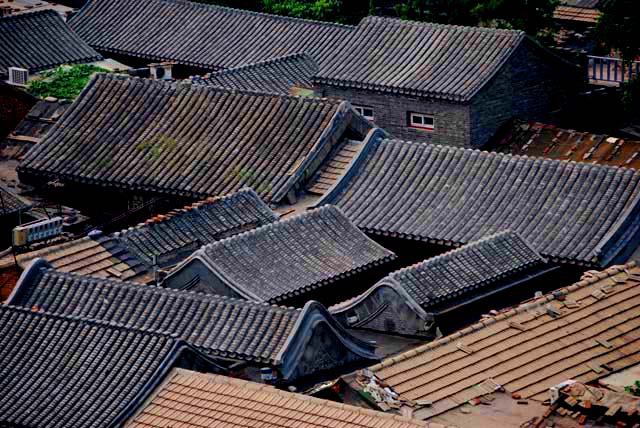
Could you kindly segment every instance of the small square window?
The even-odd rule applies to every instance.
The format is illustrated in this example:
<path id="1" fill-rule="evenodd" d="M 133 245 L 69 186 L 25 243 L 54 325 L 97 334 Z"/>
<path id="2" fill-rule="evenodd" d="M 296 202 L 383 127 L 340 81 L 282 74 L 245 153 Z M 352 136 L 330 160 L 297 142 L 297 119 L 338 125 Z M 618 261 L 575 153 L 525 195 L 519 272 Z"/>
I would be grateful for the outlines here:
<path id="1" fill-rule="evenodd" d="M 371 121 L 375 120 L 374 119 L 374 110 L 370 107 L 355 105 L 353 105 L 354 110 L 361 115 L 367 119 Z"/>
<path id="2" fill-rule="evenodd" d="M 409 112 L 409 126 L 415 128 L 431 131 L 435 131 L 435 124 L 434 117 L 431 115 Z"/>

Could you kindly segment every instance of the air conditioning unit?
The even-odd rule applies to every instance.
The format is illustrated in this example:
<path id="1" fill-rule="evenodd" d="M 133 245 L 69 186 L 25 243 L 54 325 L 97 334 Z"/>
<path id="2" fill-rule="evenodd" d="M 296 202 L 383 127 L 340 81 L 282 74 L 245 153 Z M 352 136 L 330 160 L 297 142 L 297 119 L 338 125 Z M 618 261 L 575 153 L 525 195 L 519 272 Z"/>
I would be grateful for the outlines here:
<path id="1" fill-rule="evenodd" d="M 173 62 L 164 62 L 158 63 L 149 64 L 150 72 L 150 78 L 158 80 L 172 80 L 172 68 L 175 63 Z"/>
<path id="2" fill-rule="evenodd" d="M 29 73 L 27 69 L 20 68 L 16 67 L 9 67 L 8 69 L 9 79 L 9 83 L 13 85 L 17 85 L 24 86 L 27 84 L 29 77 Z"/>
<path id="3" fill-rule="evenodd" d="M 33 221 L 13 228 L 13 246 L 23 246 L 32 243 L 60 235 L 63 229 L 63 217 L 54 217 L 50 219 L 40 220 Z"/>

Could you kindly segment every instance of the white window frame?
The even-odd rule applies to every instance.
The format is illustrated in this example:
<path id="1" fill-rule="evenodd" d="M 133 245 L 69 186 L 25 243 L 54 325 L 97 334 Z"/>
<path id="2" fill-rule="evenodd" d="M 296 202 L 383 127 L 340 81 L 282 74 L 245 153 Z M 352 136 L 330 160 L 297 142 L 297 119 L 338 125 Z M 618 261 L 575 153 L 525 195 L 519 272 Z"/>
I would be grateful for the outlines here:
<path id="1" fill-rule="evenodd" d="M 413 112 L 409 112 L 409 127 L 428 131 L 432 132 L 435 131 L 435 118 L 433 115 Z M 429 125 L 425 124 L 425 119 L 430 119 L 433 124 Z M 419 118 L 419 121 L 415 120 Z"/>
<path id="2" fill-rule="evenodd" d="M 374 109 L 370 107 L 361 105 L 353 105 L 354 110 L 362 116 L 367 119 L 373 122 L 375 115 Z M 371 115 L 365 115 L 365 114 L 364 110 L 367 109 L 371 111 Z"/>

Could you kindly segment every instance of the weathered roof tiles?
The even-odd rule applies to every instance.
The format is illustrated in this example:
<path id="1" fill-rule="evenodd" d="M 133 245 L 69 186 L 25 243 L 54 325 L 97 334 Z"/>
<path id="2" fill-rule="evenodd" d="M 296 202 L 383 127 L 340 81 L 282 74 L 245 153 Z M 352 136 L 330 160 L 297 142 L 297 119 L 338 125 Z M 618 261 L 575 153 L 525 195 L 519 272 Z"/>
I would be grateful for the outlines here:
<path id="1" fill-rule="evenodd" d="M 156 390 L 148 403 L 144 406 L 124 425 L 128 428 L 163 428 L 169 426 L 176 428 L 193 428 L 205 426 L 224 426 L 228 428 L 240 428 L 251 427 L 272 428 L 292 427 L 301 428 L 420 428 L 446 428 L 442 425 L 430 423 L 346 405 L 279 390 L 269 386 L 217 375 L 209 375 L 180 369 L 176 369 L 171 374 L 167 382 Z"/>
<path id="2" fill-rule="evenodd" d="M 474 398 L 494 392 L 497 386 L 502 386 L 510 393 L 516 393 L 524 398 L 542 402 L 547 399 L 549 388 L 568 380 L 586 383 L 594 381 L 611 373 L 640 363 L 640 348 L 638 344 L 640 325 L 637 308 L 640 303 L 640 269 L 633 264 L 614 266 L 603 272 L 588 272 L 582 281 L 547 295 L 530 300 L 515 308 L 488 318 L 448 336 L 387 360 L 370 368 L 372 372 L 403 399 L 431 402 L 431 407 L 416 408 L 413 414 L 415 418 L 426 419 L 458 407 Z"/>
<path id="3" fill-rule="evenodd" d="M 198 281 L 199 266 L 203 265 L 232 295 L 256 301 L 278 303 L 318 288 L 327 287 L 340 279 L 394 259 L 395 255 L 370 239 L 350 222 L 338 208 L 328 206 L 276 222 L 204 247 L 172 272 L 165 281 L 173 288 L 194 287 L 191 277 Z"/>
<path id="4" fill-rule="evenodd" d="M 216 369 L 214 364 L 207 366 L 208 361 L 183 342 L 167 335 L 130 329 L 125 327 L 101 322 L 41 313 L 19 308 L 0 306 L 0 405 L 0 426 L 39 428 L 109 428 L 122 423 L 130 411 L 141 405 L 149 391 L 159 385 L 171 368 L 179 364 L 183 357 L 200 362 L 202 368 Z"/>
<path id="5" fill-rule="evenodd" d="M 53 68 L 59 65 L 77 63 L 87 63 L 101 60 L 102 56 L 91 47 L 66 25 L 58 13 L 52 10 L 47 10 L 0 18 L 0 76 L 8 74 L 8 67 L 26 68 L 31 73 Z"/>
<path id="6" fill-rule="evenodd" d="M 447 99 L 455 101 L 469 101 L 505 63 L 525 39 L 524 32 L 516 31 L 422 23 L 370 16 L 362 20 L 355 30 L 332 55 L 319 62 L 320 70 L 313 79 L 315 83 L 367 89 L 416 96 Z"/>
<path id="7" fill-rule="evenodd" d="M 305 372 L 310 362 L 300 363 L 301 359 L 312 354 L 311 345 L 307 344 L 316 326 L 320 325 L 331 333 L 324 332 L 326 341 L 331 336 L 345 359 L 333 362 L 337 367 L 358 361 L 362 363 L 376 359 L 372 346 L 353 337 L 338 325 L 319 303 L 310 302 L 301 310 L 189 292 L 59 272 L 51 269 L 45 261 L 39 259 L 34 261 L 22 277 L 8 300 L 7 304 L 89 319 L 97 319 L 122 324 L 134 329 L 165 332 L 180 338 L 211 357 L 244 361 L 259 365 L 268 364 L 278 368 L 286 379 L 313 374 Z M 327 355 L 333 350 L 320 348 L 320 353 Z"/>
<path id="8" fill-rule="evenodd" d="M 268 202 L 280 202 L 311 173 L 307 168 L 317 164 L 340 139 L 347 128 L 358 117 L 346 102 L 228 90 L 186 83 L 156 81 L 115 75 L 97 74 L 72 106 L 41 143 L 29 151 L 18 169 L 21 180 L 34 181 L 55 178 L 68 182 L 199 199 L 229 193 L 246 186 L 252 187 Z M 121 116 L 126 110 L 126 119 Z"/>
<path id="9" fill-rule="evenodd" d="M 229 69 L 215 73 L 209 74 L 206 78 L 193 80 L 197 83 L 219 87 L 266 92 L 270 92 L 287 95 L 292 93 L 292 88 L 312 88 L 311 76 L 317 72 L 317 66 L 314 60 L 308 55 L 304 53 L 299 53 L 276 58 L 256 63 Z"/>
<path id="10" fill-rule="evenodd" d="M 343 178 L 319 203 L 336 204 L 359 227 L 369 233 L 419 240 L 440 244 L 457 245 L 471 242 L 496 231 L 509 229 L 517 232 L 539 252 L 552 261 L 597 266 L 606 266 L 619 260 L 638 242 L 640 205 L 640 172 L 630 169 L 500 154 L 442 146 L 390 140 L 379 140 L 368 146 L 368 152 L 355 163 Z"/>
<path id="11" fill-rule="evenodd" d="M 315 59 L 324 57 L 332 52 L 337 44 L 354 29 L 349 26 L 252 12 L 179 0 L 150 0 L 143 2 L 124 0 L 90 0 L 70 21 L 70 26 L 94 48 L 102 51 L 130 55 L 156 61 L 172 61 L 213 71 L 254 63 L 293 53 L 305 52 Z"/>

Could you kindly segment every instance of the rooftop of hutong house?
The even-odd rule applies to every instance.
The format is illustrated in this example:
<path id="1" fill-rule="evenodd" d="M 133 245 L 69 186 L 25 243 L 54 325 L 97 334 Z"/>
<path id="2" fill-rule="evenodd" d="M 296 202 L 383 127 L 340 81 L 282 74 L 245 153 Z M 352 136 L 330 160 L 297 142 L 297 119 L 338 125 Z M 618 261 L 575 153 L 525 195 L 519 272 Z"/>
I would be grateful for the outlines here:
<path id="1" fill-rule="evenodd" d="M 359 230 L 335 207 L 327 206 L 276 222 L 203 247 L 169 274 L 165 282 L 169 287 L 193 289 L 214 284 L 226 290 L 225 294 L 260 302 L 281 303 L 293 298 L 298 299 L 315 290 L 330 290 L 340 280 L 389 262 L 395 258 L 394 254 L 376 243 Z M 202 276 L 199 265 L 211 274 L 208 280 Z"/>
<path id="2" fill-rule="evenodd" d="M 373 346 L 353 337 L 336 322 L 319 303 L 309 302 L 301 309 L 288 308 L 223 297 L 142 285 L 134 283 L 78 275 L 55 271 L 44 261 L 40 259 L 34 261 L 22 276 L 6 304 L 88 319 L 96 319 L 125 325 L 130 328 L 164 332 L 180 338 L 211 357 L 246 362 L 261 366 L 266 364 L 277 368 L 284 378 L 290 380 L 314 374 L 308 370 L 315 368 L 321 371 L 313 361 L 308 361 L 309 355 L 322 355 L 326 370 L 377 360 Z M 316 349 L 310 339 L 314 334 L 323 335 L 324 343 L 331 343 L 331 348 Z M 330 360 L 334 351 L 343 358 Z"/>
<path id="3" fill-rule="evenodd" d="M 640 224 L 636 220 L 640 211 L 640 172 L 632 169 L 553 160 L 394 140 L 377 139 L 367 146 L 341 179 L 318 204 L 335 204 L 360 228 L 370 234 L 455 246 L 471 242 L 496 231 L 509 229 L 518 233 L 540 253 L 554 263 L 566 263 L 598 267 L 625 260 L 628 253 L 638 246 Z"/>
<path id="4" fill-rule="evenodd" d="M 349 26 L 267 14 L 179 0 L 150 0 L 143 3 L 126 0 L 90 0 L 69 22 L 70 26 L 93 47 L 103 52 L 128 55 L 152 61 L 171 61 L 212 71 L 237 67 L 295 53 L 305 52 L 315 59 L 332 55 L 336 45 L 354 29 Z"/>
<path id="5" fill-rule="evenodd" d="M 367 121 L 356 114 L 347 102 L 326 99 L 306 98 L 224 89 L 186 83 L 158 81 L 108 74 L 97 74 L 63 117 L 37 146 L 30 150 L 18 169 L 20 180 L 36 183 L 56 179 L 71 183 L 169 196 L 198 199 L 229 193 L 246 186 L 252 187 L 267 202 L 276 203 L 284 200 L 301 188 L 335 146 L 340 145 L 348 128 L 366 134 L 370 127 Z M 127 111 L 127 120 L 121 120 L 120 114 Z"/>
<path id="6" fill-rule="evenodd" d="M 68 27 L 59 14 L 52 10 L 44 10 L 0 18 L 0 34 L 2 34 L 2 43 L 0 43 L 0 76 L 7 76 L 9 67 L 24 68 L 33 73 L 53 68 L 62 64 L 87 63 L 101 60 L 102 56 L 92 48 L 72 30 Z"/>

